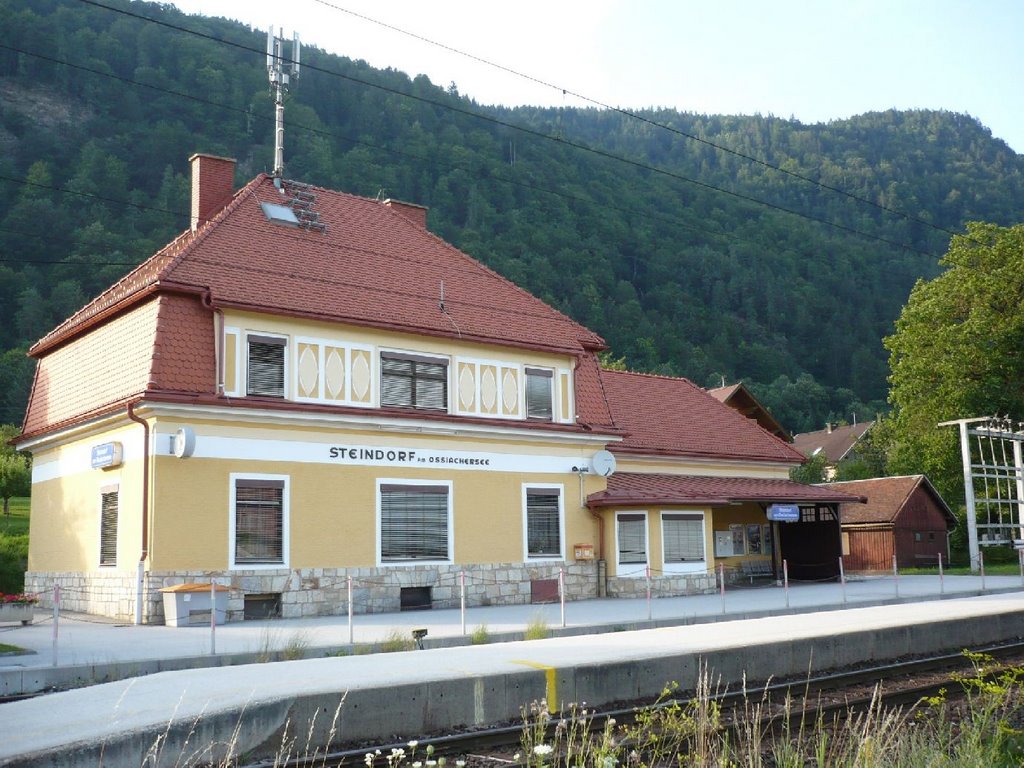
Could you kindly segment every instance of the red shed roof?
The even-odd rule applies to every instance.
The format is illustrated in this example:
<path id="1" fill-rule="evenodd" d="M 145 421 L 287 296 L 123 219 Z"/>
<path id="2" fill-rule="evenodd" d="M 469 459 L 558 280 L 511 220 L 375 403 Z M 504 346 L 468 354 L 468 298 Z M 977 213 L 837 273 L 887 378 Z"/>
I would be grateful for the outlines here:
<path id="1" fill-rule="evenodd" d="M 901 510 L 910 498 L 919 488 L 929 495 L 953 527 L 956 523 L 956 517 L 925 475 L 911 475 L 829 483 L 819 487 L 829 487 L 847 493 L 859 495 L 866 498 L 866 504 L 844 505 L 841 511 L 841 523 L 846 524 L 861 525 L 865 524 L 894 523 Z"/>
<path id="2" fill-rule="evenodd" d="M 686 379 L 616 371 L 602 371 L 604 386 L 614 423 L 628 433 L 624 441 L 611 447 L 615 453 L 696 457 L 733 460 L 766 461 L 795 465 L 803 462 L 805 457 L 789 445 L 737 411 L 719 401 Z"/>
<path id="3" fill-rule="evenodd" d="M 684 504 L 721 505 L 744 502 L 782 503 L 837 503 L 862 501 L 859 497 L 824 486 L 805 485 L 786 479 L 771 479 L 629 473 L 617 473 L 608 478 L 607 490 L 588 495 L 588 503 L 590 507 L 633 506 L 648 504 Z"/>
<path id="4" fill-rule="evenodd" d="M 325 227 L 324 231 L 288 226 L 268 219 L 260 203 L 287 204 L 290 198 L 277 189 L 271 176 L 260 175 L 236 193 L 229 204 L 195 232 L 186 232 L 43 338 L 30 351 L 36 356 L 139 300 L 146 292 L 166 288 L 207 293 L 217 306 L 304 317 L 526 348 L 574 353 L 604 346 L 602 338 L 437 237 L 395 208 L 377 201 L 317 187 L 303 188 L 316 197 L 311 206 Z M 445 307 L 441 311 L 442 283 Z"/>

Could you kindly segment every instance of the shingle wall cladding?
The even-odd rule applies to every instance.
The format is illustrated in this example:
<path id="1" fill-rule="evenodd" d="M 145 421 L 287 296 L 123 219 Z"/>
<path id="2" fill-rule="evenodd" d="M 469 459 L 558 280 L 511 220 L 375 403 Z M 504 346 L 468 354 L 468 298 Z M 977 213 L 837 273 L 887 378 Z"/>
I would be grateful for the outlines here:
<path id="1" fill-rule="evenodd" d="M 153 299 L 40 358 L 24 427 L 25 433 L 34 433 L 77 417 L 93 413 L 142 393 L 149 383 L 160 301 Z"/>
<path id="2" fill-rule="evenodd" d="M 152 382 L 155 387 L 166 390 L 194 393 L 213 393 L 216 388 L 216 368 L 213 317 L 212 311 L 203 307 L 198 297 L 168 294 L 161 296 L 153 354 Z"/>

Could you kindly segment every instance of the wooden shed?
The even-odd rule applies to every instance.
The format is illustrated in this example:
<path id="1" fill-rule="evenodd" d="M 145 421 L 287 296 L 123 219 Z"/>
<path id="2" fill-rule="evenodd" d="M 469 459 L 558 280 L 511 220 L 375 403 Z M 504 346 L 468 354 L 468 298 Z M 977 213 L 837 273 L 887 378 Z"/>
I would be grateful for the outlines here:
<path id="1" fill-rule="evenodd" d="M 866 498 L 866 504 L 841 504 L 840 515 L 844 564 L 847 571 L 891 571 L 894 553 L 899 568 L 936 566 L 941 552 L 944 562 L 949 560 L 948 532 L 956 525 L 956 518 L 925 475 L 913 475 L 831 483 L 829 487 Z"/>

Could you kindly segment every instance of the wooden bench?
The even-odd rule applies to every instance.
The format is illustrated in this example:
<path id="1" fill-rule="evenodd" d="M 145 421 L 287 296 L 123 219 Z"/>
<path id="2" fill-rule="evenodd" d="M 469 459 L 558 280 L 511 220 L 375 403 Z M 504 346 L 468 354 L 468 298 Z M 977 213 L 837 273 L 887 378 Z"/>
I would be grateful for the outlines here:
<path id="1" fill-rule="evenodd" d="M 745 560 L 741 562 L 741 569 L 743 576 L 748 577 L 751 584 L 757 578 L 773 578 L 774 575 L 770 561 L 764 560 Z"/>

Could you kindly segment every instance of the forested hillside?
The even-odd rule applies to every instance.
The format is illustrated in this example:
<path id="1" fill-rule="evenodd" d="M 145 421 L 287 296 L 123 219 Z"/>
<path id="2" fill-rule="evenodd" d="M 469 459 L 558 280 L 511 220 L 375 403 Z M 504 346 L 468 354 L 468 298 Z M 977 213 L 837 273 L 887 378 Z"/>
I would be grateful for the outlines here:
<path id="1" fill-rule="evenodd" d="M 1013 225 L 1024 210 L 1024 160 L 970 116 L 928 111 L 874 113 L 818 126 L 770 117 L 734 117 L 647 110 L 638 119 L 613 110 L 496 108 L 474 103 L 448 87 L 317 50 L 304 49 L 302 74 L 286 102 L 286 176 L 368 196 L 384 195 L 429 206 L 430 229 L 603 335 L 630 368 L 685 375 L 706 386 L 743 379 L 793 432 L 820 428 L 827 418 L 869 418 L 885 404 L 887 364 L 882 344 L 917 278 L 934 276 L 950 236 L 971 219 Z M 6 35 L 0 43 L 0 406 L 0 421 L 20 421 L 33 366 L 23 353 L 34 340 L 188 225 L 188 156 L 197 150 L 237 158 L 239 183 L 272 166 L 273 108 L 265 79 L 265 33 L 226 21 L 188 17 L 167 6 L 121 0 L 0 0 Z"/>

